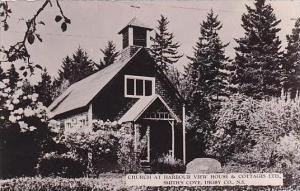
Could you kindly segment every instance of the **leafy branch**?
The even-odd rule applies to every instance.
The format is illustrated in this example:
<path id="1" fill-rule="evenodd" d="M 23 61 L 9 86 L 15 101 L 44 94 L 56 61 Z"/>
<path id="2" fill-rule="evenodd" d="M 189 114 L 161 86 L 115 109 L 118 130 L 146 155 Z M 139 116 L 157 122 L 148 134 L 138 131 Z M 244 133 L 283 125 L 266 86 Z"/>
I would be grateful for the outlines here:
<path id="1" fill-rule="evenodd" d="M 24 35 L 23 40 L 16 43 L 8 48 L 5 48 L 3 45 L 0 49 L 0 53 L 4 53 L 4 59 L 0 60 L 0 64 L 3 62 L 13 62 L 17 60 L 23 60 L 26 64 L 27 62 L 27 68 L 31 71 L 29 72 L 33 73 L 35 67 L 42 69 L 43 68 L 39 65 L 33 65 L 33 64 L 30 60 L 30 55 L 28 52 L 27 45 L 27 41 L 30 45 L 34 43 L 35 39 L 37 39 L 41 42 L 43 41 L 42 40 L 41 36 L 37 33 L 36 34 L 37 28 L 37 24 L 41 25 L 45 25 L 46 24 L 42 21 L 38 21 L 37 23 L 37 19 L 41 12 L 44 11 L 47 6 L 51 6 L 52 8 L 52 4 L 51 0 L 45 0 L 41 7 L 39 8 L 32 18 L 26 21 L 26 25 L 27 27 Z M 63 32 L 67 30 L 67 24 L 71 24 L 71 20 L 65 16 L 59 2 L 59 0 L 55 0 L 60 13 L 60 15 L 55 16 L 55 22 L 59 22 L 63 17 L 64 21 L 61 27 Z M 0 21 L 5 24 L 3 26 L 5 31 L 8 30 L 7 18 L 9 17 L 9 13 L 11 13 L 11 11 L 8 7 L 7 1 L 2 3 L 0 3 L 0 8 L 3 7 L 3 12 L 0 12 L 0 15 L 4 15 L 4 19 Z M 25 77 L 27 76 L 27 72 L 22 73 Z M 25 67 L 21 67 L 20 70 L 25 70 Z"/>

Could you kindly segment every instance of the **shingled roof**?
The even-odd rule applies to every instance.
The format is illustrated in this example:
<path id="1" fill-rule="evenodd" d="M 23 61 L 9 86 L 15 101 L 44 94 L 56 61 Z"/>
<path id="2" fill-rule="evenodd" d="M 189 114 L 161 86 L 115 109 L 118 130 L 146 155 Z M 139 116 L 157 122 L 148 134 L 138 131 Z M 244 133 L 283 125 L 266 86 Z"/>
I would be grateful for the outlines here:
<path id="1" fill-rule="evenodd" d="M 120 34 L 127 28 L 131 26 L 136 27 L 146 28 L 147 29 L 151 31 L 152 30 L 154 29 L 150 27 L 145 24 L 137 19 L 135 16 L 122 30 L 120 30 L 118 34 Z"/>
<path id="2" fill-rule="evenodd" d="M 66 112 L 69 111 L 87 106 L 90 102 L 113 78 L 116 75 L 120 72 L 135 55 L 139 53 L 142 48 L 139 48 L 132 56 L 125 59 L 120 59 L 114 63 L 107 67 L 91 75 L 90 76 L 79 81 L 70 86 L 67 90 L 56 99 L 54 101 L 48 108 L 51 113 L 51 117 L 53 117 Z"/>

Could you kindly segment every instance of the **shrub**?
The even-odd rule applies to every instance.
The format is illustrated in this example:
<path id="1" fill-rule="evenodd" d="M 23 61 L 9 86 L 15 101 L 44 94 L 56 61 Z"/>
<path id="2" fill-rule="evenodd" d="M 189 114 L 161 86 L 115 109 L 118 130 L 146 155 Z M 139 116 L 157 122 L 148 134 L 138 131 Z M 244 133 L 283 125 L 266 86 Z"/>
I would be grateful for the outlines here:
<path id="1" fill-rule="evenodd" d="M 61 191 L 91 191 L 95 190 L 102 191 L 120 190 L 125 191 L 140 191 L 145 190 L 145 188 L 135 187 L 127 187 L 121 176 L 116 175 L 112 174 L 113 175 L 108 175 L 95 178 L 59 178 L 61 177 L 51 178 L 52 177 L 44 178 L 37 177 L 29 178 L 22 178 L 16 179 L 0 180 L 0 185 L 1 191 L 12 191 L 10 190 L 19 191 Z"/>
<path id="2" fill-rule="evenodd" d="M 138 145 L 137 146 L 137 151 L 134 151 L 134 133 L 132 125 L 129 123 L 122 125 L 122 126 L 119 131 L 120 132 L 119 139 L 119 146 L 117 154 L 118 154 L 118 163 L 124 173 L 134 173 L 141 172 L 140 160 L 140 156 L 141 150 L 143 150 L 146 145 L 145 138 L 145 137 L 140 138 L 140 135 L 138 131 L 137 134 L 137 139 L 140 140 Z"/>
<path id="3" fill-rule="evenodd" d="M 80 164 L 79 169 L 84 171 L 84 175 L 91 176 L 95 176 L 102 172 L 106 171 L 111 170 L 112 167 L 108 165 L 102 165 L 105 161 L 109 161 L 110 164 L 116 163 L 117 159 L 118 137 L 118 124 L 114 122 L 93 121 L 93 127 L 85 128 L 74 128 L 68 131 L 64 131 L 63 134 L 58 137 L 55 137 L 56 143 L 62 145 L 66 148 L 67 152 L 58 152 L 49 159 L 44 160 L 51 153 L 46 153 L 41 159 L 40 161 L 46 164 L 50 164 L 58 162 L 63 166 L 66 165 L 71 167 L 75 165 Z M 42 168 L 41 163 L 37 168 Z M 65 164 L 69 162 L 72 164 Z M 39 169 L 43 171 L 45 169 Z"/>
<path id="4" fill-rule="evenodd" d="M 173 158 L 172 155 L 168 154 L 164 154 L 164 155 L 155 160 L 151 163 L 151 169 L 153 173 L 184 173 L 186 169 L 185 166 L 181 160 Z"/>
<path id="5" fill-rule="evenodd" d="M 0 167 L 0 178 L 6 178 L 16 176 L 30 176 L 34 175 L 34 167 L 38 160 L 44 142 L 46 142 L 48 133 L 47 124 L 47 109 L 40 100 L 38 95 L 35 91 L 36 83 L 33 83 L 34 80 L 30 80 L 38 74 L 31 71 L 31 74 L 26 77 L 18 74 L 19 70 L 12 65 L 11 69 L 5 72 L 4 73 L 0 67 L 1 72 L 0 83 L 0 154 L 1 158 Z M 35 69 L 34 65 L 31 69 Z M 30 71 L 26 71 L 27 74 Z"/>
<path id="6" fill-rule="evenodd" d="M 270 100 L 263 100 L 261 101 L 255 100 L 249 97 L 237 94 L 231 97 L 229 101 L 224 104 L 217 116 L 218 119 L 216 125 L 216 129 L 211 132 L 211 135 L 208 140 L 209 146 L 208 150 L 206 151 L 208 155 L 219 157 L 225 162 L 231 159 L 235 154 L 248 153 L 257 150 L 257 153 L 261 154 L 261 167 L 264 166 L 272 165 L 272 159 L 277 156 L 274 153 L 276 143 L 283 137 L 293 131 L 296 133 L 300 132 L 299 126 L 300 116 L 300 101 L 286 101 L 282 98 L 280 99 L 274 98 Z M 252 162 L 256 162 L 259 157 L 256 156 Z"/>
<path id="7" fill-rule="evenodd" d="M 81 164 L 78 168 L 83 170 L 85 176 L 96 176 L 103 172 L 114 171 L 121 169 L 122 171 L 127 173 L 134 172 L 141 172 L 140 163 L 140 151 L 145 147 L 145 137 L 138 137 L 140 144 L 138 144 L 138 151 L 134 152 L 134 131 L 131 123 L 119 125 L 115 122 L 95 120 L 91 128 L 74 128 L 63 132 L 63 134 L 55 138 L 56 142 L 66 148 L 66 151 L 62 152 L 58 152 L 50 159 L 46 156 L 51 153 L 46 153 L 41 159 L 38 168 L 42 175 L 53 174 L 65 177 L 67 177 L 67 172 L 59 172 L 59 168 L 52 172 L 43 166 L 51 165 L 54 163 L 60 163 L 58 166 L 71 166 L 67 168 L 71 171 L 73 165 Z M 72 164 L 67 165 L 66 162 L 70 162 Z M 64 170 L 61 167 L 60 170 Z"/>
<path id="8" fill-rule="evenodd" d="M 300 115 L 300 100 L 286 100 L 283 98 L 273 98 L 269 100 L 264 100 L 258 101 L 248 97 L 239 95 L 234 95 L 229 102 L 225 104 L 218 115 L 218 119 L 215 130 L 209 140 L 210 148 L 207 152 L 210 154 L 221 157 L 225 165 L 224 171 L 233 172 L 280 172 L 284 174 L 284 185 L 292 190 L 299 183 L 300 159 L 299 151 L 300 145 L 299 129 Z"/>
<path id="9" fill-rule="evenodd" d="M 62 154 L 59 154 L 55 152 L 51 152 L 53 153 L 48 153 L 43 156 L 40 160 L 37 169 L 38 167 L 39 174 L 43 176 L 51 176 L 72 177 L 80 177 L 82 176 L 84 172 L 84 168 L 80 161 L 76 159 L 78 157 L 73 156 L 71 152 L 66 153 Z"/>

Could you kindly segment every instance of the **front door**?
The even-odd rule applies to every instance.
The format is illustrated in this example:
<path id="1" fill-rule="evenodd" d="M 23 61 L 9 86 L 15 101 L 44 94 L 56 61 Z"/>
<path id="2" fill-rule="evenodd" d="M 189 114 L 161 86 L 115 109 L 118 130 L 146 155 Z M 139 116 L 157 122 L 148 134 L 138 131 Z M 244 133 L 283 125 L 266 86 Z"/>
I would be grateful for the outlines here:
<path id="1" fill-rule="evenodd" d="M 151 155 L 150 158 L 151 160 L 155 160 L 164 155 L 165 154 L 169 154 L 172 149 L 172 132 L 170 126 L 170 124 L 166 121 L 161 121 L 163 120 L 159 121 L 152 121 L 150 127 L 150 151 Z"/>

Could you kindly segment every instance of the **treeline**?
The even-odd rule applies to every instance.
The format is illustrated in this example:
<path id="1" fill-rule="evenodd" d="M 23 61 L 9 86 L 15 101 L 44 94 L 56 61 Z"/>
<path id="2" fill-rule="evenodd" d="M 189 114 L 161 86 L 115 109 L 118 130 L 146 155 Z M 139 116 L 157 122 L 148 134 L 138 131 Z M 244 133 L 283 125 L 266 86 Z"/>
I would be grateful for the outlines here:
<path id="1" fill-rule="evenodd" d="M 280 29 L 278 26 L 281 20 L 277 18 L 271 5 L 262 0 L 256 0 L 252 6 L 246 5 L 246 11 L 241 18 L 244 33 L 242 37 L 236 38 L 235 57 L 232 59 L 226 56 L 225 50 L 229 43 L 222 41 L 219 35 L 222 28 L 222 24 L 217 14 L 212 10 L 208 13 L 206 18 L 200 25 L 200 34 L 195 46 L 193 47 L 194 51 L 192 56 L 188 56 L 189 61 L 186 65 L 184 72 L 182 74 L 173 66 L 183 55 L 178 52 L 179 42 L 174 42 L 174 35 L 167 28 L 169 21 L 163 14 L 158 21 L 155 38 L 152 39 L 153 43 L 151 47 L 151 52 L 157 64 L 168 76 L 173 83 L 185 97 L 188 110 L 189 133 L 190 146 L 189 154 L 190 159 L 198 156 L 205 155 L 206 146 L 208 137 L 214 129 L 216 121 L 216 115 L 222 108 L 222 104 L 230 99 L 233 94 L 240 94 L 256 100 L 270 100 L 276 97 L 284 96 L 284 99 L 296 99 L 299 93 L 300 83 L 300 17 L 296 22 L 291 34 L 287 35 L 287 46 L 284 51 L 278 35 Z"/>
<path id="2" fill-rule="evenodd" d="M 41 99 L 46 106 L 49 106 L 53 100 L 66 90 L 69 86 L 94 73 L 112 64 L 116 59 L 119 54 L 120 53 L 116 50 L 116 46 L 113 41 L 108 41 L 104 49 L 100 49 L 101 57 L 98 62 L 92 60 L 84 49 L 79 46 L 76 51 L 70 56 L 66 56 L 62 61 L 61 67 L 58 71 L 57 77 L 53 77 L 48 73 L 46 67 L 41 75 L 41 80 L 38 90 L 37 88 L 37 93 L 42 97 Z"/>
<path id="3" fill-rule="evenodd" d="M 158 68 L 165 73 L 185 98 L 188 111 L 189 158 L 192 159 L 196 157 L 206 155 L 208 137 L 215 128 L 217 120 L 216 116 L 222 108 L 223 104 L 236 94 L 243 95 L 256 100 L 269 100 L 275 97 L 285 96 L 283 99 L 296 99 L 299 93 L 300 83 L 300 17 L 296 21 L 292 33 L 286 36 L 287 46 L 284 50 L 278 35 L 280 30 L 278 26 L 281 20 L 277 18 L 271 5 L 262 0 L 256 0 L 253 5 L 246 5 L 246 11 L 241 17 L 244 34 L 235 40 L 237 44 L 235 48 L 235 57 L 232 59 L 227 56 L 225 51 L 229 44 L 228 42 L 223 42 L 219 35 L 223 25 L 217 14 L 213 10 L 209 11 L 205 19 L 201 22 L 198 40 L 193 48 L 193 55 L 187 57 L 189 61 L 186 65 L 183 74 L 173 66 L 184 55 L 178 51 L 180 43 L 175 41 L 174 34 L 168 30 L 168 18 L 162 15 L 158 20 L 155 36 L 151 38 L 152 42 L 150 53 L 156 62 Z M 79 47 L 72 56 L 68 56 L 63 59 L 62 65 L 58 72 L 58 77 L 52 80 L 45 70 L 42 76 L 42 80 L 39 91 L 44 100 L 44 104 L 48 105 L 68 87 L 72 84 L 100 70 L 113 63 L 118 55 L 114 43 L 109 41 L 106 47 L 101 50 L 103 58 L 97 62 L 92 61 L 84 50 Z"/>

